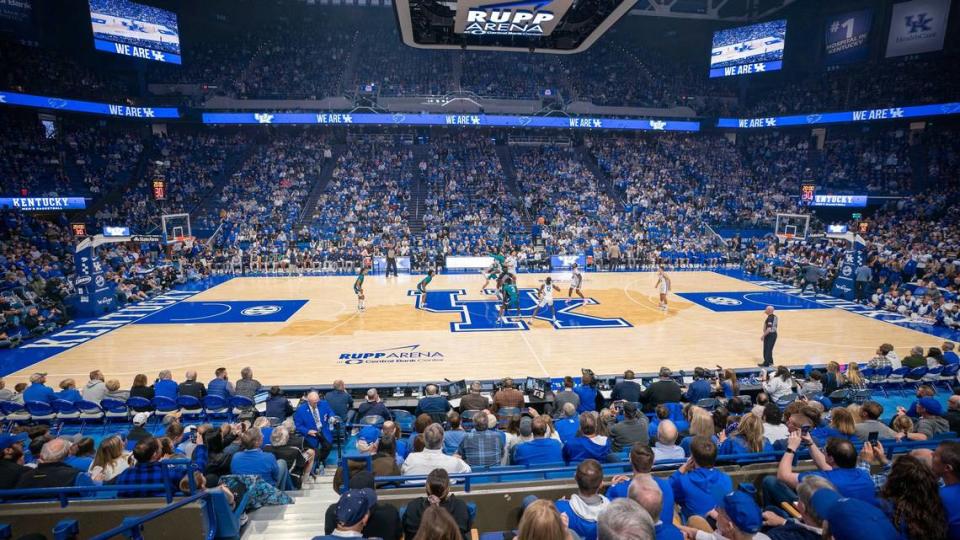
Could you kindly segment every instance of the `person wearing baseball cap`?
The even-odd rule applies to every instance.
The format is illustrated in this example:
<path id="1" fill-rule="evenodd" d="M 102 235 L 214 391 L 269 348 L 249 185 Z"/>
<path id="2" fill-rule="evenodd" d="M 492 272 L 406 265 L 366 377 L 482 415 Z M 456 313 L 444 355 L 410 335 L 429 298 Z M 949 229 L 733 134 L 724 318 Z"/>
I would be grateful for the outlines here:
<path id="1" fill-rule="evenodd" d="M 402 535 L 402 527 L 399 512 L 393 505 L 374 502 L 369 511 L 369 516 L 361 532 L 364 538 L 382 538 L 386 540 L 399 540 Z M 363 469 L 350 477 L 349 487 L 351 491 L 374 492 L 375 484 L 375 475 Z M 339 501 L 327 507 L 325 518 L 325 535 L 332 535 L 337 527 L 339 520 Z"/>
<path id="2" fill-rule="evenodd" d="M 936 434 L 949 432 L 949 422 L 942 416 L 943 412 L 943 408 L 940 402 L 936 398 L 930 397 L 921 397 L 916 404 L 916 409 L 919 419 L 915 421 L 913 431 L 905 435 L 910 440 L 917 440 L 921 441 L 933 439 Z"/>
<path id="3" fill-rule="evenodd" d="M 55 398 L 55 391 L 50 387 L 45 385 L 47 373 L 43 372 L 32 373 L 29 379 L 30 385 L 24 390 L 23 395 L 24 402 L 36 401 L 37 402 L 52 403 Z"/>
<path id="4" fill-rule="evenodd" d="M 814 493 L 811 502 L 815 511 L 824 521 L 824 538 L 833 538 L 833 540 L 861 540 L 867 538 L 871 540 L 897 540 L 899 536 L 893 525 L 880 508 L 863 500 L 844 497 L 839 493 L 830 489 L 821 489 Z"/>
<path id="5" fill-rule="evenodd" d="M 148 422 L 151 414 L 147 412 L 139 412 L 134 415 L 132 421 L 133 427 L 127 435 L 128 446 L 130 450 L 139 441 L 148 437 L 152 437 L 152 433 L 146 429 L 146 425 Z"/>
<path id="6" fill-rule="evenodd" d="M 25 432 L 17 434 L 4 434 L 0 435 L 0 468 L 0 489 L 12 489 L 19 480 L 21 475 L 31 469 L 23 465 L 23 444 L 30 439 Z"/>
<path id="7" fill-rule="evenodd" d="M 717 508 L 717 532 L 710 533 L 686 527 L 682 527 L 686 535 L 697 540 L 770 540 L 769 536 L 760 532 L 763 522 L 762 512 L 755 499 L 757 490 L 750 484 L 741 484 L 738 489 L 725 494 Z"/>
<path id="8" fill-rule="evenodd" d="M 374 489 L 365 488 L 363 489 L 350 489 L 341 496 L 337 504 L 336 513 L 336 527 L 330 536 L 337 537 L 365 537 L 362 532 L 369 520 L 372 509 L 376 503 L 377 498 Z"/>

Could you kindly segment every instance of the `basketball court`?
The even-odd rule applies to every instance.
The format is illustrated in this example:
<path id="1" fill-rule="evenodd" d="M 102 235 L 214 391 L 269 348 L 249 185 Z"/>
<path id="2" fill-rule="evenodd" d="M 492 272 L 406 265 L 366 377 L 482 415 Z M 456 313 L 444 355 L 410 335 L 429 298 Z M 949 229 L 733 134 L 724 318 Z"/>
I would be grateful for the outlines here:
<path id="1" fill-rule="evenodd" d="M 769 288 L 758 283 L 710 271 L 670 272 L 673 285 L 667 312 L 658 309 L 655 273 L 614 272 L 584 274 L 584 300 L 566 298 L 569 273 L 552 273 L 562 291 L 556 294 L 557 322 L 546 309 L 530 323 L 535 300 L 534 290 L 548 274 L 519 274 L 522 319 L 513 317 L 504 324 L 497 324 L 497 299 L 480 291 L 482 275 L 436 275 L 425 298 L 414 293 L 419 276 L 368 276 L 365 283 L 367 311 L 357 312 L 352 276 L 282 277 L 234 277 L 195 294 L 187 292 L 112 329 L 103 328 L 96 336 L 72 347 L 50 347 L 58 335 L 15 350 L 1 352 L 8 388 L 37 371 L 47 371 L 52 385 L 69 376 L 82 385 L 93 368 L 127 387 L 138 372 L 152 380 L 160 369 L 171 369 L 178 381 L 187 369 L 196 369 L 205 382 L 217 367 L 226 366 L 234 380 L 243 366 L 253 367 L 256 377 L 268 384 L 297 385 L 344 379 L 350 384 L 437 381 L 515 376 L 554 377 L 577 374 L 586 366 L 598 373 L 653 372 L 661 366 L 689 370 L 696 366 L 755 367 L 761 355 L 760 335 L 765 305 L 774 305 L 780 314 L 780 331 L 775 353 L 776 362 L 791 365 L 811 363 L 867 361 L 881 342 L 891 342 L 903 358 L 912 346 L 940 346 L 944 338 L 821 303 L 830 297 L 802 296 L 795 290 Z"/>

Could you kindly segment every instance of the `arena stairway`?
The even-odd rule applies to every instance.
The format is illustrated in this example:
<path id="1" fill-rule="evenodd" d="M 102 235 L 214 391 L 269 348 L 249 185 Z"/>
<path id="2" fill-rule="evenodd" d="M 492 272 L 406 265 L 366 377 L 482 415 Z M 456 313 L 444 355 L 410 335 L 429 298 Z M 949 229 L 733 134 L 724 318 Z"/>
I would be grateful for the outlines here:
<path id="1" fill-rule="evenodd" d="M 143 146 L 136 163 L 125 180 L 113 185 L 110 190 L 105 193 L 101 193 L 99 197 L 92 197 L 90 204 L 87 208 L 86 214 L 92 216 L 101 209 L 107 206 L 113 205 L 120 201 L 128 186 L 139 181 L 146 173 L 150 157 L 154 151 L 153 139 L 150 137 L 144 137 L 141 141 Z"/>
<path id="2" fill-rule="evenodd" d="M 495 146 L 495 150 L 501 165 L 506 181 L 506 186 L 514 198 L 514 203 L 522 217 L 522 224 L 527 231 L 530 231 L 533 223 L 532 217 L 527 214 L 523 204 L 523 193 L 517 181 L 517 174 L 513 164 L 512 152 L 508 145 L 499 144 Z"/>
<path id="3" fill-rule="evenodd" d="M 311 221 L 316 210 L 317 202 L 323 193 L 331 178 L 339 157 L 345 153 L 346 149 L 346 145 L 333 145 L 331 148 L 331 158 L 325 161 L 319 174 L 303 206 L 300 217 L 299 223 L 302 225 Z"/>
<path id="4" fill-rule="evenodd" d="M 326 475 L 316 477 L 315 481 L 306 485 L 299 491 L 288 492 L 294 500 L 293 504 L 282 506 L 265 506 L 249 514 L 249 520 L 244 529 L 242 540 L 307 540 L 324 534 L 325 513 L 329 505 L 336 503 L 339 498 L 333 488 L 333 468 L 328 466 Z"/>
<path id="5" fill-rule="evenodd" d="M 586 146 L 581 145 L 576 147 L 581 160 L 590 172 L 594 175 L 603 191 L 614 200 L 623 203 L 623 194 L 617 190 L 608 174 L 599 165 L 595 157 Z"/>
<path id="6" fill-rule="evenodd" d="M 414 147 L 414 168 L 413 181 L 410 188 L 411 197 L 408 204 L 409 214 L 407 220 L 411 235 L 416 237 L 422 235 L 424 230 L 423 217 L 425 213 L 425 199 L 427 192 L 426 182 L 424 180 L 423 173 L 419 168 L 419 162 L 428 162 L 430 158 L 428 148 L 423 145 L 418 145 Z"/>

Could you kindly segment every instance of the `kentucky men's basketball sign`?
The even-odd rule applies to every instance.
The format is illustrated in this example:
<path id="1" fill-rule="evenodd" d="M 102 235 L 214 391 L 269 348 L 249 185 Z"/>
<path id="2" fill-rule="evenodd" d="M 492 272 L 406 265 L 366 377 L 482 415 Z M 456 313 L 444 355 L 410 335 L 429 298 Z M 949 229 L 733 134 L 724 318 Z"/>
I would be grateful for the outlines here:
<path id="1" fill-rule="evenodd" d="M 536 288 L 519 289 L 519 318 L 514 307 L 510 307 L 506 322 L 498 323 L 498 309 L 501 303 L 498 299 L 484 300 L 460 300 L 459 296 L 467 294 L 465 290 L 449 290 L 429 291 L 423 295 L 414 290 L 408 291 L 408 296 L 416 296 L 415 308 L 436 313 L 460 313 L 461 321 L 450 323 L 451 332 L 473 332 L 520 331 L 530 329 L 528 321 L 537 305 Z M 612 328 L 628 328 L 633 326 L 623 318 L 606 318 L 591 316 L 575 311 L 584 305 L 599 305 L 597 301 L 591 298 L 581 299 L 562 299 L 558 298 L 554 300 L 556 308 L 556 321 L 551 321 L 550 312 L 541 310 L 536 319 L 553 323 L 553 327 L 558 330 Z"/>
<path id="2" fill-rule="evenodd" d="M 485 0 L 458 0 L 455 21 L 455 32 L 461 34 L 484 35 L 516 35 L 538 37 L 549 36 L 572 4 L 572 0 L 524 0 L 500 2 Z"/>

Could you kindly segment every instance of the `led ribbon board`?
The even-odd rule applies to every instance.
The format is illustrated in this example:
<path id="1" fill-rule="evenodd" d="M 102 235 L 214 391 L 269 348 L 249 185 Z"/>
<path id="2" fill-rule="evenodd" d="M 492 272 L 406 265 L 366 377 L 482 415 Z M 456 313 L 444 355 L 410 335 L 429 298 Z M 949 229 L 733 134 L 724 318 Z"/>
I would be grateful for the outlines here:
<path id="1" fill-rule="evenodd" d="M 960 101 L 940 104 L 902 107 L 870 109 L 851 111 L 759 118 L 718 118 L 717 127 L 724 128 L 749 129 L 844 123 L 854 123 L 896 119 L 942 116 L 960 114 Z"/>
<path id="2" fill-rule="evenodd" d="M 128 118 L 155 119 L 176 119 L 181 117 L 178 108 L 158 107 L 138 107 L 85 101 L 7 92 L 0 92 L 0 105 L 11 105 L 43 109 L 51 109 Z"/>
<path id="3" fill-rule="evenodd" d="M 648 119 L 625 119 L 590 117 L 543 117 L 475 114 L 470 115 L 419 114 L 341 113 L 203 113 L 203 124 L 265 124 L 371 125 L 452 126 L 480 127 L 548 128 L 561 129 L 594 130 L 675 131 L 700 131 L 700 122 Z"/>

